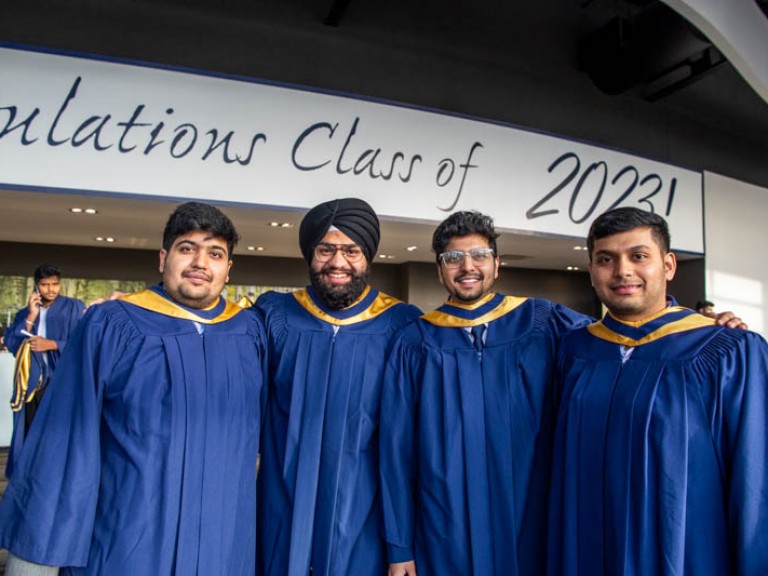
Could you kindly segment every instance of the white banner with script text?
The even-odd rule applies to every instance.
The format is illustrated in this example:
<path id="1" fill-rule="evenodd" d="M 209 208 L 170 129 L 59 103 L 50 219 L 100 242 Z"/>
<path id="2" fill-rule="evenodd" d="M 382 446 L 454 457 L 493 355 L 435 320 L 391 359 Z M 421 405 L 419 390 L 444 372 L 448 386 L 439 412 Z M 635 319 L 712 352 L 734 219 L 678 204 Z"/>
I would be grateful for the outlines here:
<path id="1" fill-rule="evenodd" d="M 285 208 L 307 208 L 330 198 L 354 196 L 368 200 L 382 217 L 440 221 L 451 211 L 474 209 L 490 214 L 501 229 L 583 238 L 591 220 L 603 211 L 622 204 L 660 212 L 671 223 L 675 249 L 703 254 L 702 173 L 608 149 L 487 121 L 252 80 L 17 49 L 0 46 L 0 186 L 210 200 Z"/>

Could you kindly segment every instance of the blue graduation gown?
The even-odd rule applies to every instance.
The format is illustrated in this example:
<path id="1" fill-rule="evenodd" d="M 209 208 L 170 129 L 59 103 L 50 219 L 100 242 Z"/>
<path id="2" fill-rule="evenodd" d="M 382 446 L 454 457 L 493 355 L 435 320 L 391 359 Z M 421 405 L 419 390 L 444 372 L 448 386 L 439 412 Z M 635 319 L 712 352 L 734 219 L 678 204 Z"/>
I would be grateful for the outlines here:
<path id="1" fill-rule="evenodd" d="M 768 346 L 759 335 L 745 331 L 725 329 L 689 310 L 673 307 L 642 323 L 624 324 L 608 315 L 603 321 L 566 337 L 558 364 L 564 388 L 558 421 L 553 470 L 548 573 L 552 576 L 651 575 L 657 576 L 768 575 L 768 394 Z M 632 355 L 622 364 L 620 344 L 633 347 Z"/>
<path id="2" fill-rule="evenodd" d="M 309 288 L 290 294 L 266 293 L 257 300 L 257 307 L 263 312 L 268 332 L 270 356 L 270 387 L 258 480 L 259 516 L 258 575 L 263 576 L 306 576 L 312 566 L 312 576 L 380 576 L 387 572 L 384 544 L 379 532 L 381 519 L 378 483 L 378 439 L 380 391 L 387 345 L 394 331 L 420 314 L 419 310 L 369 288 L 354 305 L 341 311 L 329 310 Z"/>
<path id="3" fill-rule="evenodd" d="M 547 496 L 554 415 L 552 380 L 557 340 L 563 332 L 589 321 L 585 316 L 549 301 L 490 294 L 484 301 L 472 306 L 448 303 L 406 327 L 395 340 L 386 372 L 382 396 L 381 467 L 384 516 L 390 563 L 415 559 L 419 576 L 542 576 L 545 561 Z M 477 351 L 464 327 L 488 323 L 484 350 Z"/>
<path id="4" fill-rule="evenodd" d="M 58 349 L 46 352 L 31 352 L 31 358 L 27 389 L 24 398 L 17 398 L 21 408 L 13 413 L 13 432 L 6 467 L 6 476 L 10 478 L 25 441 L 25 403 L 34 393 L 39 384 L 46 384 L 66 346 L 69 337 L 82 317 L 85 309 L 84 303 L 80 300 L 59 295 L 47 310 L 46 321 L 46 338 L 56 341 Z M 15 355 L 27 337 L 20 331 L 25 329 L 34 334 L 38 333 L 40 320 L 40 316 L 37 317 L 33 327 L 27 327 L 28 308 L 24 307 L 17 312 L 11 325 L 4 335 L 4 340 L 10 352 Z"/>
<path id="5" fill-rule="evenodd" d="M 205 322 L 202 336 L 188 317 L 189 311 L 158 294 L 158 289 L 90 308 L 71 338 L 61 359 L 0 507 L 0 545 L 22 558 L 40 564 L 67 566 L 62 574 L 113 576 L 251 576 L 255 573 L 256 473 L 264 374 L 266 370 L 264 327 L 257 313 L 221 300 L 212 311 L 192 311 Z"/>

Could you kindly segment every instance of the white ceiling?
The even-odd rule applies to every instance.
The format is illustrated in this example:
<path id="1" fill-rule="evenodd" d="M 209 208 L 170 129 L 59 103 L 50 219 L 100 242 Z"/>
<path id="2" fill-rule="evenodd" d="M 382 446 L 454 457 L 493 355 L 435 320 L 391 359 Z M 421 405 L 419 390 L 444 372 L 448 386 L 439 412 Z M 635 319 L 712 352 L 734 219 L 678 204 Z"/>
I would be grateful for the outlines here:
<path id="1" fill-rule="evenodd" d="M 3 223 L 0 229 L 0 241 L 113 248 L 158 250 L 165 221 L 179 202 L 128 197 L 5 190 L 0 190 L 0 217 Z M 221 206 L 234 222 L 241 236 L 241 241 L 235 253 L 242 255 L 301 258 L 298 246 L 298 229 L 303 213 L 265 210 L 239 206 Z M 570 266 L 576 266 L 583 270 L 586 265 L 586 252 L 573 248 L 579 244 L 572 239 L 499 231 L 503 233 L 497 244 L 504 264 L 516 267 L 563 270 Z M 435 256 L 430 252 L 431 238 L 436 223 L 382 221 L 382 237 L 377 262 L 395 264 L 411 261 L 432 262 Z M 71 213 L 72 207 L 96 209 L 97 214 Z M 290 228 L 271 226 L 272 222 L 291 224 Z M 96 237 L 113 237 L 115 242 L 97 241 Z M 264 251 L 248 250 L 249 247 L 262 247 Z M 415 251 L 407 251 L 410 246 L 417 246 Z"/>

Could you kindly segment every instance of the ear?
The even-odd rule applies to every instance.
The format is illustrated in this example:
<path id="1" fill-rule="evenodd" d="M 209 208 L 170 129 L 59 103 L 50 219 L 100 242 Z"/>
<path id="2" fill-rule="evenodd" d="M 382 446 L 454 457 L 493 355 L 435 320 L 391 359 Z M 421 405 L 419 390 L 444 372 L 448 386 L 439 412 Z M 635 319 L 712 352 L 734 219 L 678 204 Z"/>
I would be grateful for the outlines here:
<path id="1" fill-rule="evenodd" d="M 500 265 L 500 259 L 497 255 L 494 260 L 494 280 L 498 279 L 499 275 Z"/>
<path id="2" fill-rule="evenodd" d="M 436 265 L 439 280 L 442 285 L 445 285 L 445 283 L 442 269 L 441 265 L 438 261 Z"/>
<path id="3" fill-rule="evenodd" d="M 667 281 L 671 281 L 674 277 L 676 270 L 676 257 L 674 253 L 668 252 L 664 257 L 664 261 L 665 277 Z"/>
<path id="4" fill-rule="evenodd" d="M 591 260 L 590 260 L 588 264 L 588 269 L 590 277 L 590 283 L 592 288 L 594 288 L 593 273 L 593 268 Z"/>
<path id="5" fill-rule="evenodd" d="M 228 264 L 226 280 L 224 281 L 227 283 L 229 283 L 230 277 L 229 278 L 229 273 L 231 269 L 232 265 L 232 260 L 229 260 Z"/>
<path id="6" fill-rule="evenodd" d="M 161 249 L 159 252 L 159 272 L 162 273 L 164 272 L 165 260 L 167 255 L 167 251 L 165 249 Z"/>

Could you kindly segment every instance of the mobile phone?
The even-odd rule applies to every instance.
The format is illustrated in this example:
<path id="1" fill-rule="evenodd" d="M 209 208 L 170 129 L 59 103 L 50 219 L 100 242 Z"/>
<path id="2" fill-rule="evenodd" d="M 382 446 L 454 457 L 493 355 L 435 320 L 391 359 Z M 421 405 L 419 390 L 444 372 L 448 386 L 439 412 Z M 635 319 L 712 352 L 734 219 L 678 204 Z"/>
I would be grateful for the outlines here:
<path id="1" fill-rule="evenodd" d="M 40 292 L 36 284 L 33 292 L 39 296 L 40 294 Z M 41 307 L 41 303 L 39 302 L 37 303 L 36 304 L 37 308 L 39 308 Z"/>

